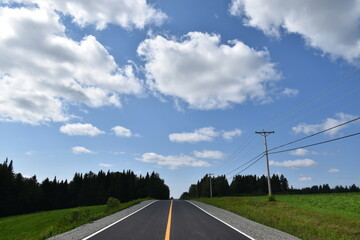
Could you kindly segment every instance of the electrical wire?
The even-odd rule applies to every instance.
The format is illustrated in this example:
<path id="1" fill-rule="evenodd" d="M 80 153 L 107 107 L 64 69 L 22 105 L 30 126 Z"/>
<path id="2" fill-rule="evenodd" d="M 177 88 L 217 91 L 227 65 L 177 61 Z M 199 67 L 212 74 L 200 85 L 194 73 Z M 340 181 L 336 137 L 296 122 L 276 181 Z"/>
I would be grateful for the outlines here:
<path id="1" fill-rule="evenodd" d="M 230 164 L 231 163 L 236 159 L 236 156 L 240 154 L 242 150 L 243 150 L 254 140 L 254 136 L 253 135 L 250 137 L 246 139 L 248 140 L 243 141 L 243 144 L 242 144 L 227 158 L 223 161 L 223 165 L 216 171 L 221 171 L 227 168 Z"/>
<path id="2" fill-rule="evenodd" d="M 346 94 L 339 97 L 332 101 L 327 103 L 308 113 L 290 122 L 287 123 L 290 124 L 299 121 L 299 120 L 304 118 L 317 112 L 322 109 L 339 101 L 347 97 L 360 90 L 360 88 L 358 88 L 346 93 Z"/>
<path id="3" fill-rule="evenodd" d="M 345 125 L 356 121 L 360 120 L 360 117 L 358 117 L 354 119 L 348 121 L 335 126 L 329 128 L 316 133 L 310 135 L 296 140 L 290 142 L 273 148 L 267 151 L 272 151 L 279 148 L 295 143 L 303 140 L 320 134 L 334 129 Z"/>
<path id="4" fill-rule="evenodd" d="M 241 163 L 243 159 L 247 159 L 245 158 L 250 154 L 254 152 L 261 142 L 257 142 L 257 144 L 252 146 L 249 150 L 245 152 L 237 158 L 233 159 L 231 162 L 227 162 L 229 163 L 225 165 L 227 166 L 222 166 L 224 167 L 218 170 L 221 171 L 219 170 L 224 171 L 226 170 L 230 168 L 228 167 L 231 167 L 230 163 L 235 161 L 236 160 L 241 160 L 237 162 L 237 164 Z"/>
<path id="5" fill-rule="evenodd" d="M 251 164 L 241 171 L 236 174 L 232 176 L 227 178 L 228 180 L 243 172 L 252 166 L 263 158 L 266 154 L 264 154 L 261 156 Z"/>
<path id="6" fill-rule="evenodd" d="M 360 75 L 352 76 L 353 77 L 349 80 L 346 79 L 349 77 L 360 70 L 358 69 L 357 69 L 352 72 L 346 75 L 327 87 L 325 88 L 317 94 L 300 104 L 297 107 L 293 108 L 276 119 L 266 127 L 268 128 L 273 126 L 285 119 L 304 109 L 306 106 L 317 101 L 323 97 L 327 96 L 328 95 L 334 91 L 357 79 Z M 342 83 L 342 82 L 346 80 L 348 80 L 346 82 Z"/>
<path id="7" fill-rule="evenodd" d="M 265 152 L 265 151 L 255 157 L 251 159 L 245 163 L 229 172 L 224 175 L 228 175 L 233 172 L 239 169 L 252 161 L 253 161 L 258 158 L 260 157 L 261 158 L 266 155 Z"/>
<path id="8" fill-rule="evenodd" d="M 316 143 L 303 146 L 295 148 L 288 149 L 280 151 L 272 152 L 267 153 L 269 154 L 275 154 L 291 151 L 302 148 L 305 148 L 318 145 L 339 140 L 346 138 L 352 137 L 358 135 L 360 135 L 360 132 L 358 132 L 353 134 L 352 134 L 337 138 L 328 140 L 326 141 L 324 141 Z"/>

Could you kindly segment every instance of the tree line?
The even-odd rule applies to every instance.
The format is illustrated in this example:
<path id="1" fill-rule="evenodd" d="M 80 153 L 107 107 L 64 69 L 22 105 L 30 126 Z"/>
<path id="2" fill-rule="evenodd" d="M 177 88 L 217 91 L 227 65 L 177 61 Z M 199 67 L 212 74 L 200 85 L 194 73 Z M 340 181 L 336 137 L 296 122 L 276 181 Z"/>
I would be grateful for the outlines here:
<path id="1" fill-rule="evenodd" d="M 147 197 L 159 199 L 169 199 L 169 188 L 159 176 L 159 174 L 153 172 L 144 176 L 136 176 L 133 171 L 113 172 L 106 172 L 101 171 L 96 174 L 91 172 L 83 174 L 76 173 L 71 181 L 60 181 L 55 178 L 52 180 L 46 179 L 40 183 L 37 180 L 36 176 L 29 178 L 24 177 L 19 173 L 14 173 L 13 166 L 13 162 L 6 159 L 3 164 L 0 164 L 0 217 L 46 210 L 51 210 L 83 206 L 96 205 L 105 204 L 109 197 L 114 197 L 124 202 Z"/>
<path id="2" fill-rule="evenodd" d="M 203 197 L 210 197 L 210 181 L 212 188 L 212 196 L 216 197 L 227 196 L 254 195 L 266 195 L 268 192 L 267 177 L 264 175 L 260 176 L 252 175 L 237 175 L 233 177 L 231 184 L 230 185 L 224 174 L 216 177 L 206 175 L 195 184 L 192 184 L 189 188 L 188 192 L 183 193 L 180 198 L 185 199 Z M 330 188 L 329 184 L 325 184 L 317 186 L 308 187 L 300 189 L 295 189 L 291 186 L 290 188 L 288 182 L 284 175 L 277 175 L 273 174 L 270 180 L 273 193 L 278 194 L 305 194 L 328 193 L 360 192 L 360 188 L 354 184 L 349 187 L 337 186 L 333 188 Z"/>

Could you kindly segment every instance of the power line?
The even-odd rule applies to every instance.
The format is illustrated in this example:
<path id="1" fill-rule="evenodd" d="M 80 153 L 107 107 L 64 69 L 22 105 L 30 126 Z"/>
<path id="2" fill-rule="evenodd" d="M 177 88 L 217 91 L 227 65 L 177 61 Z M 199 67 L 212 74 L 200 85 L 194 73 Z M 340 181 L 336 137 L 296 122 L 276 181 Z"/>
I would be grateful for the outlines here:
<path id="1" fill-rule="evenodd" d="M 355 70 L 348 74 L 347 74 L 328 86 L 318 93 L 311 97 L 307 100 L 301 103 L 294 108 L 285 113 L 273 121 L 268 127 L 273 126 L 285 119 L 304 109 L 305 108 L 310 104 L 315 102 L 324 97 L 328 95 L 334 91 L 357 79 L 360 75 L 355 75 L 359 70 L 360 69 L 355 69 Z M 344 82 L 342 82 L 346 80 L 348 81 Z M 350 80 L 347 79 L 350 78 Z"/>
<path id="2" fill-rule="evenodd" d="M 218 170 L 219 171 L 224 171 L 225 173 L 225 170 L 230 169 L 231 166 L 230 163 L 235 161 L 236 160 L 241 160 L 237 162 L 238 165 L 239 163 L 243 162 L 242 160 L 245 160 L 249 154 L 253 153 L 260 144 L 260 140 L 256 145 L 254 145 L 241 155 L 239 157 L 235 158 L 227 164 Z"/>
<path id="3" fill-rule="evenodd" d="M 265 156 L 265 151 L 255 157 L 251 159 L 245 163 L 229 172 L 224 175 L 228 175 L 233 172 L 237 170 L 246 165 L 255 159 L 256 159 L 261 156 L 261 157 Z"/>
<path id="4" fill-rule="evenodd" d="M 261 156 L 251 164 L 241 171 L 236 174 L 232 176 L 227 178 L 228 179 L 232 178 L 237 175 L 243 172 L 249 168 L 262 159 L 265 155 L 264 153 L 262 156 Z"/>
<path id="5" fill-rule="evenodd" d="M 352 137 L 360 134 L 360 132 L 359 132 L 352 134 L 337 138 L 328 140 L 326 141 L 316 143 L 312 144 L 299 147 L 290 149 L 288 149 L 280 151 L 273 152 L 269 152 L 269 154 L 274 154 L 286 152 L 294 150 L 301 148 L 305 148 L 318 145 L 334 141 L 340 140 L 346 138 Z"/>
<path id="6" fill-rule="evenodd" d="M 236 160 L 236 156 L 240 154 L 246 147 L 250 145 L 250 143 L 254 140 L 254 136 L 252 135 L 251 137 L 247 138 L 247 141 L 243 141 L 243 145 L 242 143 L 229 157 L 224 160 L 223 164 L 217 171 L 219 172 L 224 170 L 229 167 L 231 163 L 235 160 Z M 243 157 L 244 153 L 241 157 Z"/>
<path id="7" fill-rule="evenodd" d="M 317 112 L 322 109 L 339 101 L 343 99 L 360 90 L 360 88 L 357 88 L 345 94 L 330 102 L 328 102 L 325 104 L 312 111 L 305 114 L 300 117 L 296 118 L 297 119 L 290 121 L 292 122 L 288 122 L 288 124 L 293 123 L 300 120 L 301 119 L 308 116 L 313 114 L 313 113 Z"/>
<path id="8" fill-rule="evenodd" d="M 348 121 L 332 127 L 321 131 L 310 135 L 293 141 L 279 146 L 271 149 L 268 151 L 272 151 L 279 148 L 295 143 L 303 140 L 320 134 L 331 130 L 342 126 L 358 120 L 360 120 L 360 117 L 358 117 L 354 119 Z"/>

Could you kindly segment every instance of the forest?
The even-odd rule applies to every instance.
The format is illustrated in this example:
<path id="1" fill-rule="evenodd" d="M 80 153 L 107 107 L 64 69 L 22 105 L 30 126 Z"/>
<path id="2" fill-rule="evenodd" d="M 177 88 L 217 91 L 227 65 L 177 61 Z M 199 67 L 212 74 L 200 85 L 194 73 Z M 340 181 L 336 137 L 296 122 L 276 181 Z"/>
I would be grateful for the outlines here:
<path id="1" fill-rule="evenodd" d="M 211 177 L 212 195 L 214 197 L 229 196 L 256 195 L 266 195 L 268 191 L 267 179 L 265 175 L 259 177 L 255 175 L 237 175 L 233 177 L 231 184 L 229 184 L 225 175 L 215 177 L 207 175 L 205 175 L 202 179 L 195 184 L 192 184 L 189 188 L 188 192 L 184 192 L 179 199 L 186 199 L 202 197 L 210 197 L 210 179 Z M 317 186 L 308 187 L 300 189 L 294 189 L 293 187 L 289 187 L 288 181 L 284 175 L 272 175 L 271 180 L 272 194 L 306 194 L 329 193 L 359 192 L 360 192 L 360 188 L 354 184 L 349 187 L 337 186 L 333 188 L 330 188 L 329 184 L 325 184 Z"/>
<path id="2" fill-rule="evenodd" d="M 13 166 L 13 162 L 6 159 L 3 164 L 0 164 L 0 217 L 35 212 L 39 211 L 60 209 L 81 206 L 85 206 L 105 204 L 109 197 L 113 197 L 119 199 L 122 203 L 136 199 L 142 198 L 169 199 L 169 188 L 160 177 L 158 173 L 152 172 L 151 174 L 147 173 L 146 176 L 137 176 L 131 170 L 120 172 L 105 172 L 101 171 L 96 174 L 92 172 L 83 174 L 76 173 L 71 181 L 60 181 L 55 178 L 52 180 L 46 179 L 40 183 L 37 180 L 36 176 L 29 178 L 24 177 L 19 173 L 14 173 Z"/>

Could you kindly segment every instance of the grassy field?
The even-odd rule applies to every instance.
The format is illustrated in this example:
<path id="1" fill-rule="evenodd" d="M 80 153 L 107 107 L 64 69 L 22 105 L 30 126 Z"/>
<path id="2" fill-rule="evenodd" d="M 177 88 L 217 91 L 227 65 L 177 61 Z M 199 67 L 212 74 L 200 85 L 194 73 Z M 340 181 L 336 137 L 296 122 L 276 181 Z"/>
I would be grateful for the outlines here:
<path id="1" fill-rule="evenodd" d="M 244 217 L 263 224 L 280 230 L 305 240 L 325 240 L 360 239 L 360 193 L 346 193 L 344 194 L 325 194 L 303 195 L 282 195 L 276 196 L 276 202 L 268 202 L 266 197 L 233 197 L 210 198 L 195 199 L 203 202 L 222 208 L 240 215 Z"/>
<path id="2" fill-rule="evenodd" d="M 4 218 L 0 218 L 0 240 L 41 240 L 67 231 L 89 222 L 106 216 L 136 204 L 144 200 L 144 199 L 137 200 L 125 203 L 121 203 L 117 208 L 110 208 L 105 205 L 85 207 L 42 212 L 30 214 L 8 217 Z"/>

